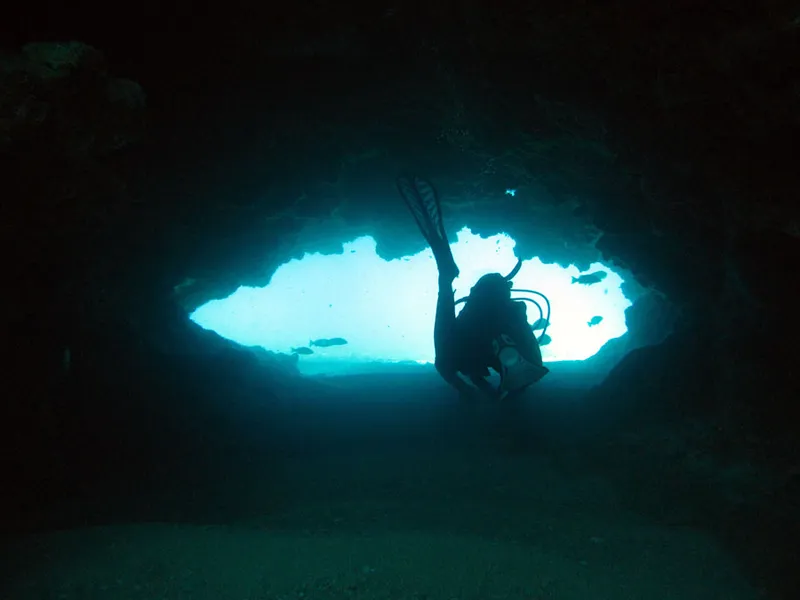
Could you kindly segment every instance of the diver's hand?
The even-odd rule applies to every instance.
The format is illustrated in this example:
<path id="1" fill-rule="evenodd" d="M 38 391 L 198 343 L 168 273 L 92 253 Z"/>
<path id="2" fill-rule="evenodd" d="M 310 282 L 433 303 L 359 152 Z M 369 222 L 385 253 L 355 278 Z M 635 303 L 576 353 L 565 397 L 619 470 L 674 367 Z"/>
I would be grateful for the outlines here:
<path id="1" fill-rule="evenodd" d="M 450 382 L 457 391 L 459 395 L 459 400 L 465 403 L 474 403 L 483 399 L 481 391 L 456 375 Z"/>
<path id="2" fill-rule="evenodd" d="M 462 378 L 456 373 L 450 373 L 439 371 L 441 376 L 452 386 L 456 389 L 462 401 L 472 403 L 480 401 L 484 401 L 488 398 L 494 399 L 498 398 L 498 390 L 495 390 L 484 378 L 480 377 L 470 378 L 472 385 Z"/>
<path id="3" fill-rule="evenodd" d="M 460 399 L 464 402 L 473 403 L 500 400 L 500 391 L 488 384 L 485 386 L 475 387 L 470 385 L 466 385 L 463 390 L 459 390 Z"/>
<path id="4" fill-rule="evenodd" d="M 485 378 L 476 376 L 470 378 L 476 389 L 483 398 L 487 398 L 491 400 L 496 400 L 500 398 L 500 390 L 492 386 Z"/>
<path id="5" fill-rule="evenodd" d="M 459 400 L 464 403 L 468 404 L 472 404 L 480 402 L 485 401 L 486 397 L 484 393 L 477 389 L 471 386 L 465 386 L 464 389 L 459 390 Z"/>

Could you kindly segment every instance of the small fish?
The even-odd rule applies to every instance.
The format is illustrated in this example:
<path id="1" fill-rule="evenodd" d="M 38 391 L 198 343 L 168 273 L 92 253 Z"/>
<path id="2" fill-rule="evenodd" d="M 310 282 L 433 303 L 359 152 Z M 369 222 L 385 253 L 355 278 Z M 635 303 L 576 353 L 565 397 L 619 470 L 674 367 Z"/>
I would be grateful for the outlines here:
<path id="1" fill-rule="evenodd" d="M 531 327 L 533 331 L 545 329 L 550 324 L 548 320 L 543 318 L 540 318 L 532 324 Z"/>
<path id="2" fill-rule="evenodd" d="M 545 346 L 551 343 L 552 339 L 549 335 L 545 334 L 539 339 L 539 342 L 538 342 L 540 346 Z"/>
<path id="3" fill-rule="evenodd" d="M 305 347 L 300 347 L 296 348 L 292 348 L 290 353 L 297 355 L 310 355 L 314 353 L 314 352 L 311 348 Z"/>
<path id="4" fill-rule="evenodd" d="M 581 275 L 578 277 L 572 277 L 572 283 L 575 284 L 590 285 L 598 283 L 605 279 L 607 276 L 607 272 L 603 271 L 597 271 L 592 273 Z"/>
<path id="5" fill-rule="evenodd" d="M 586 324 L 590 327 L 597 325 L 603 321 L 603 317 L 601 316 L 593 316 Z"/>
<path id="6" fill-rule="evenodd" d="M 311 340 L 308 346 L 315 347 L 319 347 L 324 348 L 334 346 L 339 346 L 349 344 L 345 338 L 336 338 Z"/>

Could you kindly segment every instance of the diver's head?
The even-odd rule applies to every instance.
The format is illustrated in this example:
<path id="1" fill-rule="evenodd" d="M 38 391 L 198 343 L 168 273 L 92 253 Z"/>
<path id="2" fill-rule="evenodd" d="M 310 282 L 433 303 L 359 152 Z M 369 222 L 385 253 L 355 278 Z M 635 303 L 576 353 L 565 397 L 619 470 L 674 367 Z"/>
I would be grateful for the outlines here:
<path id="1" fill-rule="evenodd" d="M 469 296 L 469 301 L 477 301 L 478 303 L 489 302 L 496 302 L 506 300 L 510 300 L 512 283 L 505 277 L 498 273 L 490 273 L 481 277 L 471 289 Z"/>

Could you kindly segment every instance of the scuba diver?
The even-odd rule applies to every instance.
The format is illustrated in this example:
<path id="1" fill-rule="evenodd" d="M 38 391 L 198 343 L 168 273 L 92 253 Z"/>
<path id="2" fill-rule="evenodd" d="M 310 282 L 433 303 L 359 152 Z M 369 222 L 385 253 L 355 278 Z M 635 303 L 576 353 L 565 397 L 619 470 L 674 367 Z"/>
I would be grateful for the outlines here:
<path id="1" fill-rule="evenodd" d="M 482 276 L 472 288 L 468 297 L 455 301 L 452 283 L 459 274 L 442 222 L 440 203 L 434 188 L 426 181 L 416 177 L 400 177 L 397 181 L 398 189 L 415 219 L 420 230 L 432 250 L 438 270 L 438 294 L 434 330 L 435 366 L 441 377 L 465 396 L 473 396 L 478 390 L 489 396 L 502 399 L 512 393 L 517 393 L 544 377 L 549 371 L 543 364 L 539 344 L 528 321 L 525 303 L 517 300 L 524 300 L 536 304 L 541 314 L 541 306 L 529 298 L 512 298 L 512 291 L 526 292 L 545 296 L 531 290 L 513 290 L 512 279 L 521 269 L 522 260 L 506 277 L 499 273 L 490 273 Z M 499 373 L 502 381 L 496 390 L 487 380 L 490 368 Z M 457 317 L 455 311 L 456 305 L 463 302 L 465 305 Z M 459 374 L 468 378 L 474 386 L 469 385 Z"/>

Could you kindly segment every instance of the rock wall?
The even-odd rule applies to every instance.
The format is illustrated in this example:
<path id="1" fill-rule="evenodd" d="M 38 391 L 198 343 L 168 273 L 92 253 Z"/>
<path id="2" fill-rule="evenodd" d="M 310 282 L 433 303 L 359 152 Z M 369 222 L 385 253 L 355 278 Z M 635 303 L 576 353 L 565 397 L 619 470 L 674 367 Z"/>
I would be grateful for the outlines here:
<path id="1" fill-rule="evenodd" d="M 64 403 L 91 389 L 86 411 L 107 404 L 126 414 L 142 406 L 164 417 L 150 401 L 155 379 L 139 382 L 129 398 L 108 398 L 90 382 L 99 377 L 118 393 L 118 381 L 144 371 L 252 375 L 255 359 L 190 326 L 185 311 L 245 284 L 264 284 L 275 266 L 308 250 L 332 249 L 346 236 L 373 234 L 387 257 L 422 248 L 392 184 L 398 172 L 411 169 L 433 179 L 439 188 L 451 230 L 467 223 L 488 234 L 503 228 L 519 240 L 520 254 L 561 262 L 612 261 L 669 303 L 631 316 L 635 336 L 657 342 L 651 322 L 679 312 L 675 335 L 624 360 L 595 394 L 599 404 L 624 395 L 623 414 L 714 414 L 735 439 L 784 460 L 790 453 L 798 394 L 796 301 L 798 229 L 796 142 L 800 137 L 796 15 L 776 3 L 772 10 L 727 13 L 634 8 L 623 2 L 598 12 L 580 4 L 500 13 L 474 3 L 456 11 L 422 13 L 402 2 L 392 14 L 376 14 L 318 45 L 257 44 L 264 31 L 222 35 L 214 48 L 191 38 L 172 45 L 154 33 L 155 54 L 141 61 L 142 76 L 152 82 L 148 104 L 139 84 L 116 77 L 100 51 L 77 42 L 30 44 L 2 58 L 0 112 L 6 269 L 12 292 L 5 295 L 3 317 L 14 396 L 6 402 L 15 443 L 29 448 L 53 414 L 73 413 Z M 268 360 L 267 377 L 289 381 L 293 367 Z M 130 70 L 140 63 L 117 49 Z"/>

